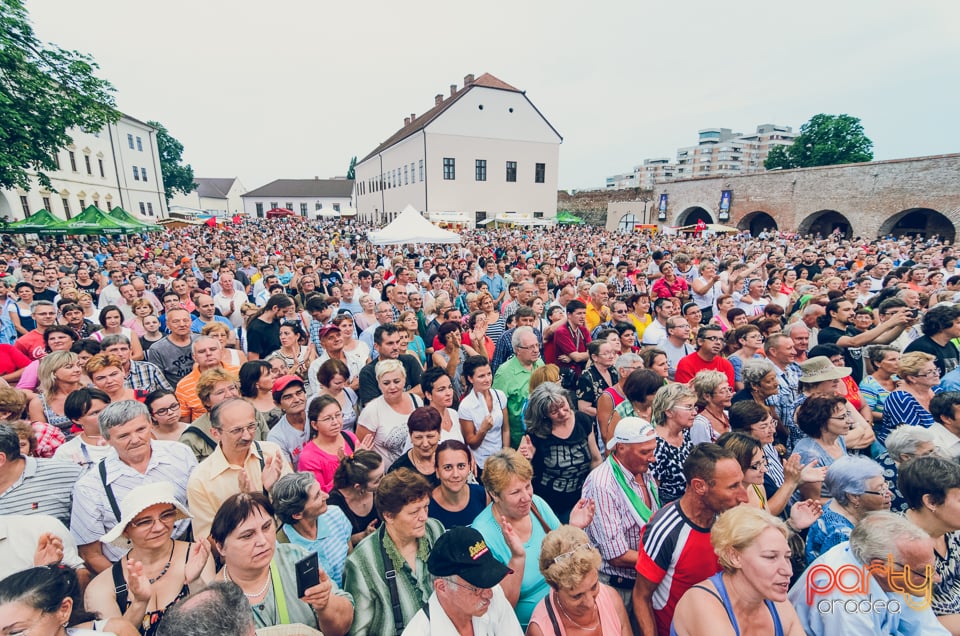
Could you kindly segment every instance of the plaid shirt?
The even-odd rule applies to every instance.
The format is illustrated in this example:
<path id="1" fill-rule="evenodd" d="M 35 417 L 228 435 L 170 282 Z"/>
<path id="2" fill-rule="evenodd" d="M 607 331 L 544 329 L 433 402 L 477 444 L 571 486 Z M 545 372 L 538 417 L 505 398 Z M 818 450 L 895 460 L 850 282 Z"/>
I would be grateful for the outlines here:
<path id="1" fill-rule="evenodd" d="M 36 449 L 36 456 L 43 458 L 51 458 L 58 447 L 66 441 L 63 432 L 57 427 L 44 422 L 35 421 L 31 423 L 37 444 Z"/>
<path id="2" fill-rule="evenodd" d="M 136 390 L 142 390 L 148 393 L 158 389 L 173 390 L 160 368 L 153 363 L 142 361 L 136 361 L 130 360 L 130 371 L 124 381 L 124 387 Z"/>
<path id="3" fill-rule="evenodd" d="M 791 453 L 796 442 L 804 436 L 797 426 L 794 420 L 794 410 L 796 403 L 800 396 L 799 381 L 802 372 L 800 366 L 795 362 L 789 364 L 783 371 L 774 365 L 776 371 L 778 383 L 778 394 L 767 398 L 767 404 L 774 407 L 782 424 L 786 427 L 788 432 L 787 449 Z"/>

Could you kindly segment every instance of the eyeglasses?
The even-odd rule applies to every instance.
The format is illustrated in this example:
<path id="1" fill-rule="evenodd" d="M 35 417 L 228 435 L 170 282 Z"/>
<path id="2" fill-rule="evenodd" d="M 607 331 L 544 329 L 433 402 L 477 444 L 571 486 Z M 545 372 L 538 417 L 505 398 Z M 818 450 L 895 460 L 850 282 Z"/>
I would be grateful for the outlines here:
<path id="1" fill-rule="evenodd" d="M 723 337 L 717 336 L 708 336 L 701 338 L 701 340 L 713 342 L 720 342 L 724 340 Z"/>
<path id="2" fill-rule="evenodd" d="M 769 467 L 769 461 L 765 458 L 757 462 L 750 464 L 749 468 L 753 470 L 758 471 L 765 469 Z"/>
<path id="3" fill-rule="evenodd" d="M 941 373 L 938 367 L 932 370 L 925 373 L 919 373 L 915 375 L 918 377 L 940 377 Z"/>
<path id="4" fill-rule="evenodd" d="M 252 433 L 256 431 L 258 426 L 257 423 L 252 423 L 248 425 L 236 427 L 226 431 L 222 431 L 225 433 L 232 436 L 239 436 L 245 432 Z"/>
<path id="5" fill-rule="evenodd" d="M 584 551 L 589 551 L 593 549 L 590 544 L 580 544 L 571 550 L 560 554 L 555 557 L 554 558 L 551 564 L 561 564 L 570 560 L 579 552 Z"/>
<path id="6" fill-rule="evenodd" d="M 691 412 L 696 410 L 696 406 L 694 405 L 675 405 L 672 410 L 677 410 L 677 409 L 686 411 Z"/>
<path id="7" fill-rule="evenodd" d="M 327 424 L 332 423 L 338 421 L 343 421 L 343 415 L 342 411 L 335 414 L 330 415 L 322 418 L 318 418 L 316 421 L 319 423 Z"/>
<path id="8" fill-rule="evenodd" d="M 447 582 L 469 591 L 475 594 L 481 594 L 487 590 L 487 588 L 482 588 L 471 585 L 451 578 L 446 578 Z"/>
<path id="9" fill-rule="evenodd" d="M 862 494 L 867 494 L 881 496 L 886 496 L 891 494 L 891 491 L 888 485 L 884 485 L 881 489 L 877 491 L 869 490 L 864 490 Z"/>
<path id="10" fill-rule="evenodd" d="M 181 408 L 178 402 L 176 402 L 171 405 L 167 407 L 159 408 L 153 411 L 154 416 L 158 416 L 162 417 L 171 414 L 180 412 Z"/>
<path id="11" fill-rule="evenodd" d="M 847 414 L 841 415 L 830 416 L 829 419 L 848 421 L 853 421 L 853 417 L 848 413 L 845 413 Z"/>
<path id="12" fill-rule="evenodd" d="M 175 507 L 161 513 L 157 518 L 153 517 L 131 521 L 128 525 L 139 530 L 148 529 L 158 522 L 164 525 L 172 525 L 176 520 L 178 510 Z"/>
<path id="13" fill-rule="evenodd" d="M 539 350 L 541 347 L 539 343 L 529 345 L 525 346 L 519 346 L 515 348 L 526 350 Z"/>

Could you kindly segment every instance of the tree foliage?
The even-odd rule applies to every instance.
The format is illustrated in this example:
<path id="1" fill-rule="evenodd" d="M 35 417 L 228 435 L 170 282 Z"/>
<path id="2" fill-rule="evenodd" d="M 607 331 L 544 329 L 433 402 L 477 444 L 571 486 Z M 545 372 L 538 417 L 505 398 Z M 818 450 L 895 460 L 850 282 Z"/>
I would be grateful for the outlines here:
<path id="1" fill-rule="evenodd" d="M 357 163 L 357 157 L 353 156 L 350 162 L 346 177 L 349 180 L 355 180 L 355 167 Z"/>
<path id="2" fill-rule="evenodd" d="M 95 76 L 98 66 L 89 55 L 41 43 L 36 37 L 30 24 L 27 12 L 21 0 L 0 0 L 0 187 L 30 187 L 30 170 L 35 170 L 42 185 L 49 187 L 49 179 L 44 172 L 58 169 L 53 154 L 73 142 L 67 131 L 74 127 L 93 132 L 120 118 L 114 108 L 113 85 Z"/>
<path id="3" fill-rule="evenodd" d="M 791 146 L 775 146 L 770 151 L 764 165 L 766 169 L 781 168 L 799 168 L 871 161 L 873 157 L 873 143 L 865 134 L 859 118 L 844 114 L 837 115 L 817 114 L 802 126 L 799 134 Z"/>
<path id="4" fill-rule="evenodd" d="M 146 122 L 157 130 L 156 136 L 160 165 L 163 181 L 166 200 L 168 204 L 175 192 L 186 194 L 195 190 L 197 186 L 194 181 L 194 173 L 191 165 L 182 163 L 183 144 L 171 135 L 164 125 L 156 121 Z"/>

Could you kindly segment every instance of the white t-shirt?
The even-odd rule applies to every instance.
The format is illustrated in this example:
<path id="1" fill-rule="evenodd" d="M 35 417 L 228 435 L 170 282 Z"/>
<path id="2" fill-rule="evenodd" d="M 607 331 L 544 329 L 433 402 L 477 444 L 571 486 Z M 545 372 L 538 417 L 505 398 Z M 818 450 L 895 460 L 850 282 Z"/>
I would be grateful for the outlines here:
<path id="1" fill-rule="evenodd" d="M 53 455 L 53 459 L 70 462 L 84 466 L 84 473 L 88 470 L 111 452 L 112 447 L 106 444 L 102 445 L 93 445 L 83 442 L 79 434 L 75 437 L 58 447 Z"/>
<path id="2" fill-rule="evenodd" d="M 503 418 L 503 410 L 507 405 L 506 395 L 501 391 L 491 388 L 492 409 L 487 408 L 486 400 L 477 395 L 475 391 L 471 391 L 461 401 L 458 413 L 459 419 L 471 421 L 474 425 L 474 430 L 478 430 L 482 421 L 488 414 L 492 415 L 493 426 L 486 434 L 479 447 L 473 450 L 477 465 L 482 469 L 486 458 L 503 448 L 502 428 L 504 423 Z"/>
<path id="3" fill-rule="evenodd" d="M 380 454 L 383 459 L 383 465 L 389 467 L 406 451 L 411 447 L 407 422 L 410 414 L 400 414 L 393 410 L 386 402 L 383 396 L 379 396 L 368 404 L 359 415 L 357 422 L 358 426 L 362 426 L 374 433 L 374 441 L 372 450 Z M 409 394 L 402 399 L 412 399 L 414 405 L 418 407 L 423 405 L 422 399 L 415 395 Z"/>

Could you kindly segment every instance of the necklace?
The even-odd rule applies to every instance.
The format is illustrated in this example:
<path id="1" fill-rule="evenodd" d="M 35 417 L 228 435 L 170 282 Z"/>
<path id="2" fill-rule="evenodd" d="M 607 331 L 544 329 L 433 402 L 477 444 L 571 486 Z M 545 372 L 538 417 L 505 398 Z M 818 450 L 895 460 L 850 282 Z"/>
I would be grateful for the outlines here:
<path id="1" fill-rule="evenodd" d="M 556 598 L 556 603 L 565 617 L 578 628 L 589 631 L 595 631 L 601 626 L 598 624 L 591 627 L 585 626 L 578 623 L 566 612 L 562 604 L 558 598 Z"/>
<path id="2" fill-rule="evenodd" d="M 171 549 L 170 554 L 166 563 L 158 575 L 154 578 L 149 578 L 149 583 L 152 584 L 161 579 L 168 571 L 171 566 L 172 560 L 173 555 L 175 547 L 175 541 L 171 540 Z M 128 552 L 126 557 L 129 564 L 130 558 L 130 552 Z"/>
<path id="3" fill-rule="evenodd" d="M 264 585 L 258 592 L 250 594 L 244 591 L 244 595 L 248 598 L 258 598 L 263 596 L 272 580 L 271 577 L 267 577 L 266 581 Z M 223 581 L 232 581 L 228 574 L 227 570 L 227 566 L 225 563 L 223 570 Z"/>

